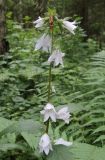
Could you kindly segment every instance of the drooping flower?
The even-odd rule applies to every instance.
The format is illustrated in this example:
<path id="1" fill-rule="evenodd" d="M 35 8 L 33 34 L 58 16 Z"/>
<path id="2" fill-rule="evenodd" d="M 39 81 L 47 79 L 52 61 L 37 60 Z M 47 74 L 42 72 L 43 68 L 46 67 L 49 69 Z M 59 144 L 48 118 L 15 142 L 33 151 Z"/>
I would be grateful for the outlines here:
<path id="1" fill-rule="evenodd" d="M 57 112 L 57 119 L 60 119 L 65 121 L 65 123 L 69 124 L 70 119 L 69 121 L 69 119 L 71 115 L 70 114 L 68 110 L 68 107 L 65 107 L 61 109 Z"/>
<path id="2" fill-rule="evenodd" d="M 74 22 L 70 22 L 66 20 L 63 20 L 63 26 L 73 34 L 75 34 L 74 30 L 77 28 L 75 20 Z"/>
<path id="3" fill-rule="evenodd" d="M 43 34 L 41 38 L 37 41 L 35 47 L 35 51 L 39 50 L 40 48 L 42 51 L 49 52 L 51 49 L 51 37 L 49 35 Z"/>
<path id="4" fill-rule="evenodd" d="M 46 133 L 43 135 L 42 136 L 39 143 L 39 147 L 40 153 L 44 153 L 43 152 L 47 155 L 48 155 L 50 150 L 53 150 L 52 147 L 50 139 L 47 133 Z"/>
<path id="5" fill-rule="evenodd" d="M 47 105 L 43 108 L 45 109 L 40 112 L 43 116 L 44 114 L 44 122 L 46 122 L 50 117 L 52 121 L 56 122 L 56 112 L 54 107 L 51 103 L 47 103 Z"/>
<path id="6" fill-rule="evenodd" d="M 52 64 L 50 63 L 54 62 L 54 66 L 58 66 L 60 63 L 63 67 L 63 59 L 61 58 L 63 58 L 65 54 L 63 53 L 59 50 L 55 50 L 52 54 L 48 59 L 48 63 Z"/>
<path id="7" fill-rule="evenodd" d="M 44 22 L 44 18 L 42 18 L 39 16 L 37 20 L 32 23 L 35 24 L 35 28 L 39 28 L 43 26 Z"/>
<path id="8" fill-rule="evenodd" d="M 55 145 L 59 145 L 70 146 L 74 143 L 66 141 L 62 138 L 60 138 L 54 141 L 55 143 Z"/>

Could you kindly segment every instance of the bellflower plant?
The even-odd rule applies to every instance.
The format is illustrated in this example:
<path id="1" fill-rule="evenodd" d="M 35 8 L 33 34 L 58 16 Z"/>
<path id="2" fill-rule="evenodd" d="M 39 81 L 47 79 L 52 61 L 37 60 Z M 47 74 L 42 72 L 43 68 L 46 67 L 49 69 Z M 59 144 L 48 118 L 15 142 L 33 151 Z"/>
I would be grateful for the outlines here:
<path id="1" fill-rule="evenodd" d="M 43 35 L 37 41 L 35 45 L 35 51 L 40 50 L 49 53 L 48 58 L 49 69 L 48 84 L 48 97 L 47 102 L 42 110 L 41 112 L 40 110 L 41 116 L 42 114 L 44 118 L 43 121 L 45 125 L 45 128 L 44 133 L 41 137 L 39 143 L 39 152 L 45 154 L 43 155 L 48 155 L 50 152 L 50 150 L 53 154 L 54 150 L 53 146 L 56 145 L 63 145 L 66 147 L 68 147 L 72 145 L 72 142 L 66 141 L 62 138 L 60 138 L 56 137 L 59 139 L 54 140 L 54 138 L 49 132 L 49 126 L 53 125 L 52 124 L 52 123 L 56 123 L 57 121 L 62 120 L 67 124 L 69 124 L 70 119 L 70 115 L 71 116 L 69 112 L 68 107 L 61 108 L 59 111 L 56 111 L 56 109 L 52 103 L 51 100 L 51 96 L 53 91 L 52 86 L 52 67 L 54 66 L 58 67 L 59 65 L 64 66 L 63 63 L 63 58 L 65 54 L 62 52 L 60 46 L 59 47 L 58 43 L 56 47 L 55 39 L 56 35 L 55 37 L 56 32 L 54 30 L 57 24 L 59 28 L 60 26 L 63 29 L 66 29 L 65 28 L 70 31 L 71 34 L 75 34 L 75 29 L 77 28 L 76 23 L 77 22 L 70 22 L 66 20 L 58 19 L 54 12 L 50 12 L 48 15 L 48 17 L 42 18 L 40 17 L 35 21 L 34 22 L 36 28 L 40 28 L 44 26 L 44 25 L 47 26 L 47 30 L 45 27 Z M 58 29 L 60 30 L 61 28 Z"/>

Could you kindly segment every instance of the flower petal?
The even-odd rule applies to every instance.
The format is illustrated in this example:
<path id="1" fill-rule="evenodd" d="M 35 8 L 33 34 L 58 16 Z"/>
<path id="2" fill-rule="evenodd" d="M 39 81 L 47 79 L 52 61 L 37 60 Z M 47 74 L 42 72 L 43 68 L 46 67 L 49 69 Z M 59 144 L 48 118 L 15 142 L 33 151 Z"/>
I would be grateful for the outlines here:
<path id="1" fill-rule="evenodd" d="M 39 16 L 37 20 L 32 23 L 34 23 L 36 28 L 38 28 L 42 27 L 44 23 L 44 19 L 40 17 Z"/>
<path id="2" fill-rule="evenodd" d="M 68 107 L 63 107 L 65 108 L 61 108 L 57 113 L 57 119 L 60 119 L 65 121 L 65 123 L 69 124 L 70 119 L 69 121 L 69 119 L 71 115 L 70 114 L 68 110 Z"/>
<path id="3" fill-rule="evenodd" d="M 74 143 L 63 140 L 65 139 L 60 138 L 56 140 L 55 141 L 55 145 L 59 145 L 70 146 Z"/>
<path id="4" fill-rule="evenodd" d="M 36 43 L 35 47 L 35 51 L 39 50 L 40 48 L 42 51 L 49 52 L 51 49 L 51 37 L 49 35 L 43 34 L 42 37 L 40 37 L 38 41 Z"/>
<path id="5" fill-rule="evenodd" d="M 75 34 L 74 30 L 78 27 L 74 24 L 76 24 L 75 20 L 74 22 L 70 22 L 65 20 L 63 20 L 63 26 L 73 34 Z"/>

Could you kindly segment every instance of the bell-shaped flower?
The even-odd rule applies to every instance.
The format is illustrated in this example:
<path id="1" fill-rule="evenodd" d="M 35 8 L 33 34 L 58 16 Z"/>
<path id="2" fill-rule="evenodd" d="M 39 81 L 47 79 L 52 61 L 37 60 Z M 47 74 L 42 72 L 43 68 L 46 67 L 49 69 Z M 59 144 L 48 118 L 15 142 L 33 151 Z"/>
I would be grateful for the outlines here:
<path id="1" fill-rule="evenodd" d="M 71 115 L 70 114 L 68 110 L 68 107 L 65 107 L 61 109 L 57 112 L 57 119 L 60 119 L 65 121 L 65 123 L 69 124 L 70 119 L 69 121 L 69 119 Z"/>
<path id="2" fill-rule="evenodd" d="M 35 28 L 39 28 L 43 26 L 44 22 L 44 18 L 42 18 L 39 16 L 37 20 L 32 23 L 35 24 Z"/>
<path id="3" fill-rule="evenodd" d="M 43 34 L 41 38 L 37 41 L 35 47 L 35 51 L 39 50 L 40 48 L 42 51 L 49 52 L 51 49 L 51 37 L 49 35 Z"/>
<path id="4" fill-rule="evenodd" d="M 64 28 L 65 28 L 71 32 L 73 34 L 75 34 L 74 30 L 77 28 L 75 20 L 74 22 L 70 22 L 66 20 L 63 20 L 63 24 Z"/>
<path id="5" fill-rule="evenodd" d="M 46 132 L 44 135 L 42 135 L 41 139 L 40 137 L 39 147 L 40 153 L 44 153 L 43 152 L 47 155 L 48 155 L 50 150 L 53 150 L 52 147 L 50 139 L 48 135 L 47 134 Z"/>
<path id="6" fill-rule="evenodd" d="M 59 145 L 70 146 L 74 143 L 66 141 L 62 138 L 60 138 L 54 141 L 55 143 L 55 145 Z"/>
<path id="7" fill-rule="evenodd" d="M 47 105 L 43 108 L 45 109 L 40 112 L 43 116 L 44 114 L 44 122 L 46 122 L 50 117 L 52 121 L 55 122 L 56 122 L 56 113 L 55 109 L 53 105 L 49 103 L 47 103 Z"/>
<path id="8" fill-rule="evenodd" d="M 59 66 L 57 65 L 61 64 L 63 68 L 63 59 L 61 58 L 63 58 L 65 54 L 63 53 L 59 50 L 55 50 L 50 57 L 49 56 L 48 63 L 52 64 L 50 63 L 54 62 L 54 66 Z"/>

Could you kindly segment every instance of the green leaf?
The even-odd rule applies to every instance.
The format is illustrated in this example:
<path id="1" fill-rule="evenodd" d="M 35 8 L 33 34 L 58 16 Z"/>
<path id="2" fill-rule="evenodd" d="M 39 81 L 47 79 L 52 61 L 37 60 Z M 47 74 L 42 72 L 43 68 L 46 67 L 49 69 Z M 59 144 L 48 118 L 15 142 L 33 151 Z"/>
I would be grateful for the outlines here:
<path id="1" fill-rule="evenodd" d="M 2 135 L 8 133 L 14 133 L 21 134 L 23 132 L 32 133 L 36 135 L 40 134 L 41 132 L 42 130 L 43 132 L 43 126 L 40 122 L 36 121 L 33 121 L 32 119 L 29 119 L 25 120 L 19 120 L 18 122 L 14 122 L 11 126 L 8 127 L 0 133 L 0 135 Z"/>
<path id="2" fill-rule="evenodd" d="M 0 117 L 0 132 L 8 127 L 13 124 L 13 122 L 4 118 Z"/>
<path id="3" fill-rule="evenodd" d="M 40 137 L 39 136 L 35 136 L 35 134 L 25 133 L 27 132 L 22 132 L 21 134 L 28 144 L 33 150 L 37 149 Z"/>
<path id="4" fill-rule="evenodd" d="M 105 125 L 99 127 L 95 130 L 94 130 L 93 134 L 98 132 L 105 131 Z"/>
<path id="5" fill-rule="evenodd" d="M 13 144 L 9 143 L 7 144 L 0 144 L 0 151 L 5 151 L 5 152 L 9 150 L 15 150 L 13 149 L 23 150 L 26 148 L 19 144 Z"/>
<path id="6" fill-rule="evenodd" d="M 105 140 L 105 135 L 102 135 L 98 137 L 94 142 L 95 143 L 100 141 Z"/>
<path id="7" fill-rule="evenodd" d="M 105 118 L 98 117 L 100 118 L 95 118 L 90 121 L 82 126 L 94 125 L 93 124 L 93 123 L 97 123 L 96 124 L 100 122 L 104 122 L 105 120 Z"/>
<path id="8" fill-rule="evenodd" d="M 22 68 L 19 72 L 19 75 L 23 76 L 29 79 L 30 79 L 35 76 L 38 75 L 39 75 L 45 71 L 41 68 L 36 66 L 29 65 L 31 66 L 28 66 L 28 68 L 22 70 Z"/>
<path id="9" fill-rule="evenodd" d="M 84 143 L 78 143 L 74 145 L 74 146 L 71 150 L 75 158 L 74 160 L 104 160 L 105 158 L 105 148 L 98 147 Z"/>
<path id="10" fill-rule="evenodd" d="M 47 158 L 47 160 L 72 160 L 72 153 L 70 152 L 70 148 L 62 145 L 58 145 L 53 147 L 53 151 L 50 152 Z"/>

